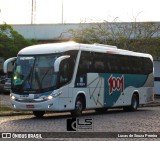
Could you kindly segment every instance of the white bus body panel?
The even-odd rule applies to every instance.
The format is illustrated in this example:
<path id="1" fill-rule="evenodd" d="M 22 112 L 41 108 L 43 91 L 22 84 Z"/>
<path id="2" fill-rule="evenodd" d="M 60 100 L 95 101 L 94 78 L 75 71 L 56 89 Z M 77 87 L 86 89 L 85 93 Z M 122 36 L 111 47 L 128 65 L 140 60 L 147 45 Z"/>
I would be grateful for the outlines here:
<path id="1" fill-rule="evenodd" d="M 105 83 L 107 82 L 104 77 L 103 77 L 97 73 L 88 73 L 86 77 L 87 77 L 87 87 L 75 87 L 75 84 L 79 62 L 81 51 L 89 51 L 105 53 L 110 52 L 117 54 L 133 56 L 137 56 L 150 58 L 153 62 L 151 55 L 140 53 L 135 53 L 135 52 L 118 49 L 114 47 L 110 46 L 108 47 L 100 45 L 96 45 L 79 44 L 75 43 L 71 42 L 73 43 L 60 43 L 52 44 L 38 45 L 25 48 L 21 50 L 18 54 L 19 55 L 33 55 L 57 53 L 63 52 L 71 50 L 79 50 L 79 51 L 75 65 L 72 81 L 57 90 L 54 90 L 53 93 L 57 93 L 60 92 L 61 94 L 55 98 L 43 102 L 31 103 L 33 102 L 27 103 L 20 102 L 13 100 L 11 101 L 13 106 L 17 110 L 34 110 L 55 111 L 62 111 L 73 110 L 75 107 L 75 103 L 76 99 L 79 94 L 83 94 L 85 95 L 86 103 L 86 109 L 97 108 L 99 108 L 104 107 L 108 99 L 105 99 L 106 92 L 110 91 L 106 88 Z M 141 88 L 137 88 L 130 86 L 126 87 L 123 92 L 113 104 L 112 107 L 123 106 L 130 105 L 131 103 L 132 96 L 135 91 L 138 92 L 139 96 L 139 102 L 140 104 L 144 104 L 152 100 L 153 91 L 152 86 L 152 81 L 153 75 L 152 73 L 150 77 L 148 80 L 145 85 Z M 34 105 L 34 109 L 30 109 L 25 106 L 28 105 Z M 12 94 L 16 97 L 20 98 L 20 95 L 16 94 Z M 83 80 L 84 79 L 80 78 L 79 82 L 83 84 Z M 121 77 L 126 74 L 121 74 L 120 78 Z M 147 87 L 150 85 L 152 87 Z M 31 93 L 30 98 L 32 95 Z M 149 92 L 149 97 L 148 95 Z"/>

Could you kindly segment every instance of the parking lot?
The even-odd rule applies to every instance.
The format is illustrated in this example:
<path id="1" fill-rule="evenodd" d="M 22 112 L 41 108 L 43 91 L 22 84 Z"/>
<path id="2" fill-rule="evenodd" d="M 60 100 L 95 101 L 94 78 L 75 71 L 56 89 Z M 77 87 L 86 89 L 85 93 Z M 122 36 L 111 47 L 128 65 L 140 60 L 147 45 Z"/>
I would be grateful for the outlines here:
<path id="1" fill-rule="evenodd" d="M 82 117 L 78 118 L 80 121 L 84 121 L 86 119 L 91 119 L 92 121 L 93 127 L 91 131 L 94 138 L 94 132 L 99 132 L 99 133 L 103 132 L 108 133 L 108 132 L 115 133 L 120 133 L 127 132 L 132 133 L 153 132 L 158 133 L 160 130 L 160 123 L 159 121 L 160 109 L 157 105 L 156 107 L 147 107 L 139 108 L 139 110 L 135 112 L 125 112 L 121 109 L 118 109 L 110 110 L 106 113 L 100 114 L 93 112 L 84 113 Z M 51 114 L 46 114 L 43 119 L 38 119 L 33 116 L 34 115 L 12 116 L 0 117 L 0 132 L 14 132 L 18 133 L 23 132 L 27 132 L 31 133 L 34 132 L 39 133 L 46 132 L 51 133 L 58 132 L 59 137 L 55 136 L 57 138 L 63 138 L 59 140 L 81 140 L 82 136 L 78 138 L 74 136 L 75 139 L 63 139 L 64 135 L 62 134 L 66 133 L 66 134 L 70 132 L 67 129 L 67 119 L 71 119 L 71 115 L 68 113 L 49 113 Z M 103 138 L 103 136 L 102 135 L 102 139 L 98 139 L 99 137 L 94 140 L 108 140 Z M 142 138 L 138 139 L 135 140 L 142 140 Z M 89 138 L 91 138 L 90 135 Z M 156 140 L 156 138 L 153 139 Z"/>
<path id="2" fill-rule="evenodd" d="M 3 106 L 11 107 L 10 102 L 9 93 L 2 94 L 1 92 L 0 97 L 0 105 Z"/>
<path id="3" fill-rule="evenodd" d="M 126 139 L 118 137 L 120 134 L 118 133 L 139 133 L 137 134 L 146 133 L 153 133 L 153 132 L 159 136 L 160 126 L 159 118 L 160 112 L 160 97 L 156 97 L 155 102 L 151 104 L 144 107 L 140 107 L 137 112 L 125 112 L 121 109 L 111 109 L 104 113 L 97 113 L 93 110 L 83 112 L 83 116 L 78 118 L 82 122 L 86 120 L 86 119 L 90 119 L 92 123 L 92 127 L 89 133 L 94 133 L 96 134 L 85 135 L 86 138 L 84 139 L 82 135 L 75 131 L 76 134 L 72 134 L 73 138 L 69 138 L 71 132 L 67 131 L 67 126 L 68 122 L 67 121 L 72 119 L 72 118 L 69 112 L 63 113 L 51 113 L 45 114 L 44 118 L 40 119 L 35 118 L 31 113 L 27 113 L 22 115 L 14 114 L 9 115 L 5 116 L 0 116 L 0 132 L 12 132 L 18 133 L 22 132 L 33 133 L 39 133 L 48 132 L 44 137 L 48 138 L 42 140 L 49 140 L 48 135 L 55 138 L 53 138 L 51 140 L 66 141 L 68 140 L 75 141 L 85 140 L 87 141 L 92 140 L 99 141 L 104 140 L 108 140 L 104 134 L 110 135 L 109 132 L 115 136 L 110 140 L 133 140 L 131 139 Z M 1 106 L 5 106 L 10 107 L 9 95 L 1 94 L 0 96 Z M 149 138 L 146 140 L 158 140 L 158 138 Z M 143 138 L 137 138 L 135 139 L 141 141 Z M 15 138 L 11 140 L 16 140 Z"/>

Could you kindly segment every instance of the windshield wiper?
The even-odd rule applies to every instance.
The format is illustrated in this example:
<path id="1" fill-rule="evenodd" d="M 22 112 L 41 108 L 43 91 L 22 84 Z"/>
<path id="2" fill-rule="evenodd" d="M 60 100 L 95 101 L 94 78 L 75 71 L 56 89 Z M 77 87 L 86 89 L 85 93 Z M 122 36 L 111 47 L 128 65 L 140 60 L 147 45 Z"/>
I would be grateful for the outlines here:
<path id="1" fill-rule="evenodd" d="M 31 89 L 31 84 L 30 85 L 29 80 L 33 72 L 34 66 L 35 66 L 36 58 L 35 59 L 33 65 L 30 70 L 30 71 L 28 75 L 21 85 L 19 89 L 19 90 L 23 90 L 22 89 L 26 83 L 27 79 L 28 80 L 28 84 L 30 87 L 29 89 Z"/>
<path id="2" fill-rule="evenodd" d="M 47 75 L 50 70 L 50 68 L 48 68 L 46 72 L 43 77 L 42 76 L 41 82 L 42 84 L 42 82 Z"/>

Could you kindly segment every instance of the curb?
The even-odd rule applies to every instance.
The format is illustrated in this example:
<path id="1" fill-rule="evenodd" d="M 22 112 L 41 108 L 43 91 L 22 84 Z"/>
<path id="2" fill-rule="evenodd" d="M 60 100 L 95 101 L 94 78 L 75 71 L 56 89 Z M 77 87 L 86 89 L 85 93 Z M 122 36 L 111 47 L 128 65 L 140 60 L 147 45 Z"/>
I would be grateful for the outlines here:
<path id="1" fill-rule="evenodd" d="M 154 101 L 148 104 L 146 104 L 142 107 L 153 107 L 160 106 L 160 95 L 154 95 Z"/>
<path id="2" fill-rule="evenodd" d="M 33 115 L 32 112 L 22 112 L 8 111 L 3 111 L 2 113 L 1 111 L 0 117 L 7 116 L 16 116 L 29 115 Z"/>
<path id="3" fill-rule="evenodd" d="M 157 102 L 153 103 L 147 104 L 143 106 L 141 107 L 156 107 L 160 106 L 160 102 Z"/>

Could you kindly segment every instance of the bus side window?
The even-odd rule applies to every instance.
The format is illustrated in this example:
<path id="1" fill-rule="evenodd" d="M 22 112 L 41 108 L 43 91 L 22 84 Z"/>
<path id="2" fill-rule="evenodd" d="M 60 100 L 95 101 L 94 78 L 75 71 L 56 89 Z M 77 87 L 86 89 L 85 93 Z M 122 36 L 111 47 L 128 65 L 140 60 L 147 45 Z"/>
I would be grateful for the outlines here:
<path id="1" fill-rule="evenodd" d="M 118 73 L 118 71 L 119 67 L 118 69 L 117 56 L 113 54 L 112 55 L 108 55 L 107 59 L 109 60 L 107 60 L 108 62 L 107 66 L 108 72 L 117 73 Z"/>
<path id="2" fill-rule="evenodd" d="M 59 76 L 59 85 L 62 86 L 69 82 L 70 81 L 69 68 L 69 64 L 68 59 L 64 60 L 63 60 L 60 65 Z"/>
<path id="3" fill-rule="evenodd" d="M 101 73 L 105 73 L 105 67 L 104 62 L 97 60 L 99 61 L 96 61 L 94 65 L 95 69 L 95 72 Z"/>
<path id="4" fill-rule="evenodd" d="M 93 56 L 94 60 L 93 58 L 93 72 L 98 73 L 105 73 L 106 69 L 105 62 L 105 58 L 104 54 L 100 53 L 93 53 L 94 58 Z"/>
<path id="5" fill-rule="evenodd" d="M 82 74 L 86 74 L 93 71 L 92 66 L 92 56 L 90 52 L 82 52 L 81 54 L 78 70 L 78 74 L 77 72 L 78 76 L 84 75 Z"/>
<path id="6" fill-rule="evenodd" d="M 153 72 L 153 66 L 152 62 L 149 58 L 145 58 L 144 61 L 144 72 L 145 74 L 149 74 Z"/>

